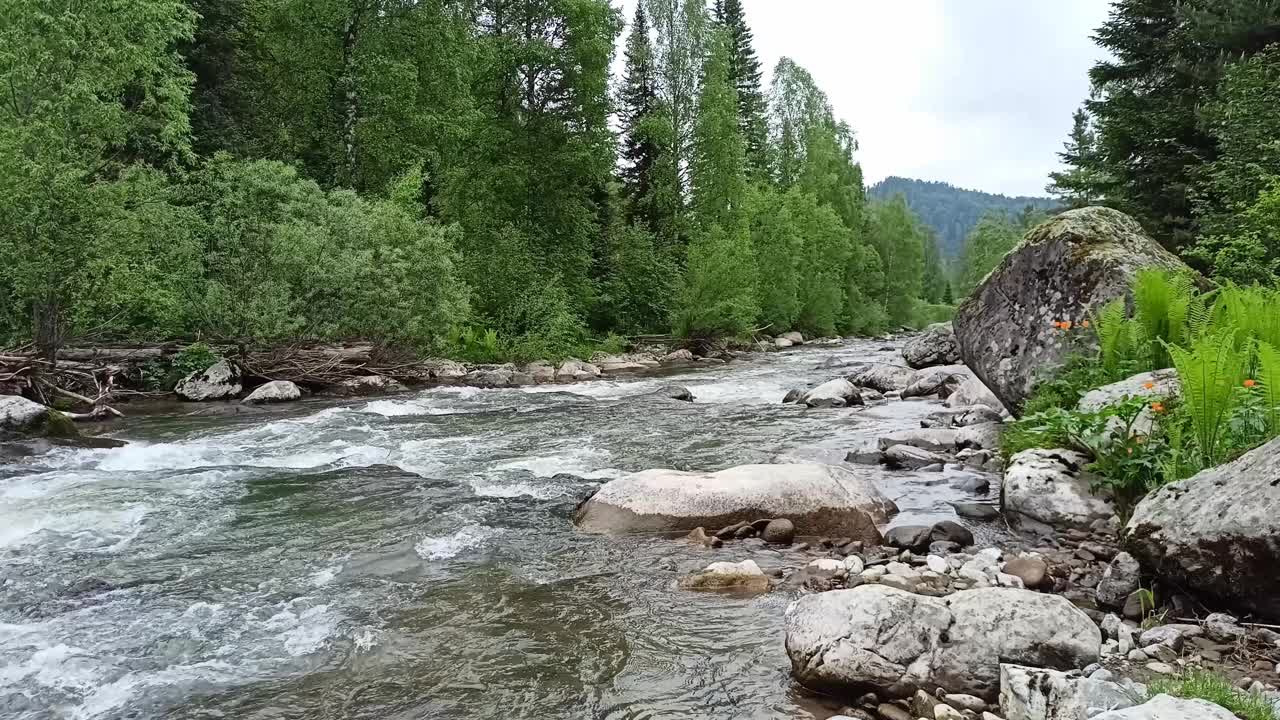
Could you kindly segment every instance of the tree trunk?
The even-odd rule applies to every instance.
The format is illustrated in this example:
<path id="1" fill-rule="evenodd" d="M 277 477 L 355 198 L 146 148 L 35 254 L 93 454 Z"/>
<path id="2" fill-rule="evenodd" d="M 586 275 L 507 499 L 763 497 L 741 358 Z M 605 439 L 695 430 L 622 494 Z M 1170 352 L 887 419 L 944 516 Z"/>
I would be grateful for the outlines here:
<path id="1" fill-rule="evenodd" d="M 344 160 L 342 176 L 348 186 L 355 187 L 357 178 L 358 163 L 357 152 L 357 129 L 360 107 L 360 97 L 355 55 L 361 32 L 363 19 L 367 9 L 365 0 L 358 0 L 352 4 L 352 10 L 344 25 L 342 33 L 342 63 L 338 81 L 338 90 L 341 119 L 341 141 L 343 146 Z"/>
<path id="2" fill-rule="evenodd" d="M 58 299 L 50 292 L 43 300 L 36 302 L 33 306 L 33 339 L 39 357 L 55 365 L 57 353 L 63 342 L 62 308 Z"/>

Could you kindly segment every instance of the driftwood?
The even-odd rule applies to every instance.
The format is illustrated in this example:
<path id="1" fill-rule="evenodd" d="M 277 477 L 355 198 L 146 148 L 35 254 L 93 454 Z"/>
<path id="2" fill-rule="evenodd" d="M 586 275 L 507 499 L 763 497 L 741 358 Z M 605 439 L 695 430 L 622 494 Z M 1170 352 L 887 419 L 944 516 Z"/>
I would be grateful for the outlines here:
<path id="1" fill-rule="evenodd" d="M 53 398 L 58 397 L 74 401 L 76 405 L 89 408 L 84 412 L 65 413 L 73 420 L 94 420 L 110 417 L 123 417 L 123 413 L 108 404 L 115 390 L 119 368 L 81 363 L 53 363 L 35 356 L 6 351 L 0 354 L 0 393 L 30 396 L 46 405 L 52 405 Z"/>

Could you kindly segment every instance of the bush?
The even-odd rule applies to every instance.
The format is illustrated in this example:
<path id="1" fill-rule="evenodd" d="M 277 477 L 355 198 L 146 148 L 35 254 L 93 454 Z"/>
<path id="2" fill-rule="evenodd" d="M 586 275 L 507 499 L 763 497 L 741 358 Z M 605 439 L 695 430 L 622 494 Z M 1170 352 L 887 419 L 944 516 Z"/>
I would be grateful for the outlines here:
<path id="1" fill-rule="evenodd" d="M 759 311 L 755 294 L 755 271 L 749 236 L 745 231 L 716 224 L 689 245 L 687 268 L 679 294 L 673 323 L 676 334 L 680 337 L 698 339 L 743 335 L 750 331 Z"/>

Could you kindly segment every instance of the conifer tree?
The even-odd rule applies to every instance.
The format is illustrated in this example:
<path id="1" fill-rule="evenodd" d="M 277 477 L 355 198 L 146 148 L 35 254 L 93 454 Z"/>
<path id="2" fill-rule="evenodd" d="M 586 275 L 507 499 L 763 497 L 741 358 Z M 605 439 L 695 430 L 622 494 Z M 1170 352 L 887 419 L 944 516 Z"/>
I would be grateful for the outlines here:
<path id="1" fill-rule="evenodd" d="M 620 94 L 622 133 L 622 157 L 624 164 L 621 173 L 627 205 L 626 210 L 627 219 L 632 222 L 641 222 L 653 231 L 659 224 L 654 196 L 655 178 L 659 160 L 659 148 L 655 135 L 659 102 L 650 27 L 644 3 L 638 3 L 625 51 L 626 63 L 624 81 Z"/>
<path id="2" fill-rule="evenodd" d="M 739 129 L 744 139 L 749 172 L 754 177 L 764 177 L 768 170 L 768 127 L 766 113 L 767 108 L 761 85 L 762 74 L 761 65 L 753 46 L 753 34 L 746 20 L 741 0 L 716 0 L 715 13 L 717 24 L 728 32 L 730 45 L 730 78 L 736 89 L 738 96 Z"/>
<path id="3" fill-rule="evenodd" d="M 1094 204 L 1102 199 L 1105 188 L 1098 162 L 1097 140 L 1088 111 L 1082 107 L 1073 114 L 1073 127 L 1063 152 L 1058 153 L 1060 159 L 1067 166 L 1066 170 L 1049 174 L 1051 181 L 1045 190 L 1051 195 L 1058 198 L 1063 204 L 1073 208 L 1079 208 Z"/>

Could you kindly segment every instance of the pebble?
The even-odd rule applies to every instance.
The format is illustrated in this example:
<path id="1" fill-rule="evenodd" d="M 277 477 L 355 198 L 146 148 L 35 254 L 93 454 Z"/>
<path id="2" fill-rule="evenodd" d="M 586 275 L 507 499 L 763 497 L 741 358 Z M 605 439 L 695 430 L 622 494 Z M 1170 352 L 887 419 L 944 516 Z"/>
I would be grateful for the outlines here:
<path id="1" fill-rule="evenodd" d="M 1128 652 L 1126 657 L 1129 661 L 1137 663 L 1146 662 L 1151 658 L 1143 651 L 1138 649 L 1133 649 Z"/>
<path id="2" fill-rule="evenodd" d="M 1146 665 L 1147 668 L 1153 672 L 1166 675 L 1172 675 L 1177 673 L 1177 670 L 1172 666 L 1166 663 L 1160 662 L 1151 662 Z"/>
<path id="3" fill-rule="evenodd" d="M 967 710 L 975 713 L 983 711 L 986 706 L 986 702 L 980 698 L 971 695 L 963 694 L 946 694 L 941 698 L 949 705 L 960 710 Z"/>
<path id="4" fill-rule="evenodd" d="M 897 705 L 885 704 L 880 704 L 877 708 L 878 714 L 885 720 L 914 720 L 908 712 Z"/>
<path id="5" fill-rule="evenodd" d="M 865 569 L 865 565 L 861 557 L 857 555 L 849 555 L 844 560 L 844 564 L 848 574 L 851 576 L 858 575 L 863 575 Z"/>
<path id="6" fill-rule="evenodd" d="M 949 565 L 946 560 L 936 555 L 929 555 L 926 559 L 926 564 L 929 569 L 930 570 L 941 575 L 943 574 L 947 574 L 949 570 Z"/>

